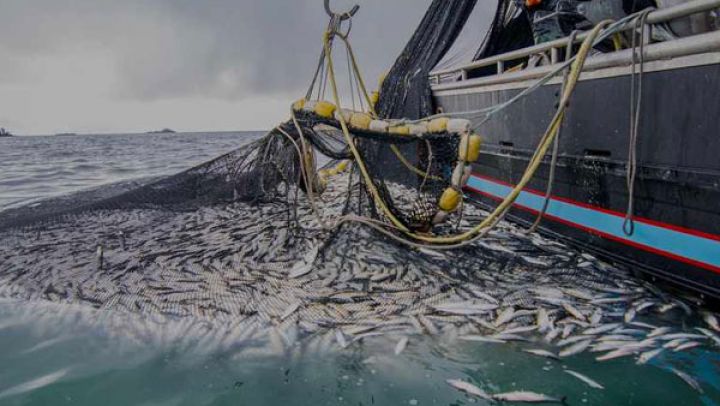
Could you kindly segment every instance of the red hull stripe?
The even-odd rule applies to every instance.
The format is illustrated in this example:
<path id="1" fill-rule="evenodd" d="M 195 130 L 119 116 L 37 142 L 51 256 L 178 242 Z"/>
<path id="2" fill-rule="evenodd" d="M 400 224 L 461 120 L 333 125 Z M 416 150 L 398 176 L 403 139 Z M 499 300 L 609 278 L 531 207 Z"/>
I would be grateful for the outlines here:
<path id="1" fill-rule="evenodd" d="M 635 218 L 635 233 L 631 236 L 627 236 L 622 229 L 625 214 L 560 197 L 552 197 L 548 207 L 546 218 L 632 247 L 718 273 L 720 273 L 720 236 L 687 229 L 642 218 Z M 511 192 L 513 186 L 495 179 L 473 174 L 468 183 L 467 189 L 496 200 L 501 200 Z M 544 194 L 537 191 L 525 189 L 514 203 L 517 208 L 537 214 L 544 204 Z"/>

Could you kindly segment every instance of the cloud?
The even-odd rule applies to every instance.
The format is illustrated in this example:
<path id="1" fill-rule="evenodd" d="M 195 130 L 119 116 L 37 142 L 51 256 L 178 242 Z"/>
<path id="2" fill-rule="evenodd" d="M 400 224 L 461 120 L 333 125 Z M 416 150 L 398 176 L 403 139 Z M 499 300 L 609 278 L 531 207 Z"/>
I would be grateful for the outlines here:
<path id="1" fill-rule="evenodd" d="M 50 0 L 0 0 L 0 120 L 17 124 L 25 131 L 41 131 L 48 128 L 113 130 L 155 124 L 150 118 L 154 108 L 161 114 L 175 104 L 184 111 L 195 102 L 199 112 L 193 120 L 182 119 L 190 129 L 216 126 L 217 118 L 207 106 L 229 111 L 231 106 L 239 107 L 238 114 L 252 129 L 269 123 L 269 114 L 253 110 L 253 100 L 263 99 L 262 105 L 268 109 L 268 100 L 283 101 L 284 107 L 275 117 L 283 117 L 290 102 L 304 93 L 314 71 L 327 19 L 320 0 Z M 430 0 L 358 0 L 362 8 L 354 21 L 352 40 L 365 76 L 373 88 L 377 77 L 390 67 L 429 5 Z M 330 0 L 333 7 L 343 11 L 353 3 L 349 0 Z M 101 109 L 114 109 L 112 116 L 104 124 L 97 118 L 111 115 Z M 345 64 L 344 55 L 339 54 L 338 65 Z"/>

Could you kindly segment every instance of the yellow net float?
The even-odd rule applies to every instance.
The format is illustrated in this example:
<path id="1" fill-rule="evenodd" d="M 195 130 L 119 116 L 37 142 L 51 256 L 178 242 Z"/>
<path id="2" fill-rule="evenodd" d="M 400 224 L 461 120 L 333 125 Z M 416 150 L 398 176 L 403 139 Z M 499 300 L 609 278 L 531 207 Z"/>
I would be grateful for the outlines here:
<path id="1" fill-rule="evenodd" d="M 424 134 L 428 132 L 427 124 L 423 123 L 418 123 L 420 124 L 414 124 L 408 125 L 409 130 L 410 134 L 415 135 L 420 135 Z"/>
<path id="2" fill-rule="evenodd" d="M 410 131 L 409 127 L 404 125 L 399 125 L 401 126 L 391 126 L 388 131 L 392 134 L 401 135 L 409 135 Z"/>
<path id="3" fill-rule="evenodd" d="M 432 120 L 428 123 L 428 131 L 432 133 L 441 133 L 447 131 L 447 127 L 449 120 L 448 118 L 442 117 L 441 118 L 437 118 Z"/>
<path id="4" fill-rule="evenodd" d="M 460 144 L 458 150 L 458 158 L 460 161 L 472 163 L 478 160 L 480 154 L 480 150 L 482 142 L 482 138 L 476 134 L 466 133 L 462 135 Z"/>
<path id="5" fill-rule="evenodd" d="M 318 101 L 314 107 L 314 112 L 319 116 L 328 119 L 334 118 L 334 113 L 337 107 L 332 103 L 325 101 Z"/>
<path id="6" fill-rule="evenodd" d="M 453 187 L 450 187 L 445 190 L 440 198 L 438 206 L 443 211 L 447 212 L 451 212 L 455 211 L 458 207 L 461 200 L 461 195 L 460 191 Z"/>
<path id="7" fill-rule="evenodd" d="M 303 110 L 305 106 L 307 100 L 303 98 L 296 101 L 292 104 L 292 107 L 293 111 L 298 112 Z"/>
<path id="8" fill-rule="evenodd" d="M 370 129 L 370 125 L 373 120 L 371 116 L 365 113 L 356 113 L 351 114 L 350 121 L 350 126 L 357 129 L 366 130 Z"/>

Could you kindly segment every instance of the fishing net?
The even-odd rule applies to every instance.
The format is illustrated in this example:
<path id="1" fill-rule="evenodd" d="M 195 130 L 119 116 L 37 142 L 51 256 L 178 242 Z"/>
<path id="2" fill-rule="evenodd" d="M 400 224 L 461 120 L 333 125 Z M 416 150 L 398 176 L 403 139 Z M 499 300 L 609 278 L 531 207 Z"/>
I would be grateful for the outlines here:
<path id="1" fill-rule="evenodd" d="M 455 40 L 462 30 L 477 1 L 473 0 L 434 0 L 412 37 L 383 82 L 380 100 L 377 107 L 379 117 L 419 119 L 435 113 L 428 75 L 432 69 L 452 46 Z"/>
<path id="2" fill-rule="evenodd" d="M 261 137 L 223 156 L 170 177 L 120 183 L 0 213 L 0 297 L 43 304 L 30 307 L 31 317 L 47 316 L 45 301 L 94 308 L 92 313 L 65 311 L 50 314 L 52 319 L 86 317 L 95 322 L 114 322 L 115 314 L 144 315 L 143 321 L 116 328 L 143 341 L 198 339 L 198 347 L 249 348 L 268 339 L 278 341 L 283 349 L 296 349 L 299 338 L 319 339 L 322 347 L 346 347 L 371 337 L 420 334 L 461 336 L 492 333 L 494 342 L 520 339 L 517 334 L 535 335 L 538 330 L 551 343 L 570 326 L 621 322 L 631 308 L 644 301 L 671 306 L 688 306 L 638 281 L 613 266 L 502 221 L 481 240 L 450 250 L 431 250 L 411 237 L 455 235 L 474 228 L 490 214 L 471 203 L 448 211 L 439 208 L 447 192 L 457 193 L 457 168 L 466 177 L 470 134 L 454 130 L 451 121 L 423 123 L 400 120 L 384 122 L 395 131 L 377 131 L 377 127 L 358 125 L 354 118 L 377 118 L 366 104 L 365 111 L 329 113 L 320 98 L 294 105 L 291 118 Z M 321 69 L 332 72 L 329 52 Z M 313 80 L 313 86 L 325 86 L 322 73 Z M 440 211 L 448 214 L 450 221 L 435 222 Z"/>

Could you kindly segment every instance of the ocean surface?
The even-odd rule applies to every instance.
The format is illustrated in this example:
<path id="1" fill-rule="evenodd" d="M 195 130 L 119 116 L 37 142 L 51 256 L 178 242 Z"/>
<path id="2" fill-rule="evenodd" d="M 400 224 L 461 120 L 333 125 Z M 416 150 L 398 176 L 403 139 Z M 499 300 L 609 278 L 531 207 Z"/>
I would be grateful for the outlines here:
<path id="1" fill-rule="evenodd" d="M 213 132 L 204 133 L 150 134 L 125 134 L 15 137 L 0 139 L 0 159 L 2 171 L 0 178 L 0 210 L 30 203 L 45 198 L 58 196 L 96 186 L 137 178 L 172 174 L 199 164 L 235 148 L 262 134 L 257 132 Z"/>
<path id="2" fill-rule="evenodd" d="M 45 302 L 29 303 L 9 298 L 0 298 L 0 405 L 444 405 L 493 404 L 462 393 L 446 384 L 446 379 L 462 379 L 493 393 L 526 390 L 564 399 L 567 405 L 720 405 L 720 354 L 717 346 L 707 345 L 681 352 L 665 351 L 642 366 L 631 356 L 599 362 L 594 359 L 599 354 L 587 352 L 557 361 L 521 352 L 530 345 L 523 341 L 503 344 L 460 341 L 443 336 L 412 336 L 405 350 L 396 355 L 396 337 L 372 337 L 343 349 L 324 339 L 282 343 L 288 337 L 250 346 L 216 345 L 224 338 L 206 334 L 199 342 L 183 336 L 181 327 L 118 312 L 99 312 L 80 306 Z M 172 174 L 206 161 L 255 139 L 259 133 L 199 133 L 195 134 L 111 135 L 52 137 L 21 137 L 0 140 L 0 209 L 21 206 L 43 199 L 123 180 Z M 680 311 L 659 314 L 647 311 L 635 320 L 654 325 L 675 325 L 687 329 L 702 322 L 694 318 L 690 326 Z M 603 385 L 604 389 L 592 388 L 564 371 L 578 371 Z M 684 372 L 696 380 L 701 389 L 695 389 L 672 372 L 671 367 Z M 535 348 L 550 348 L 539 342 L 531 344 Z"/>

